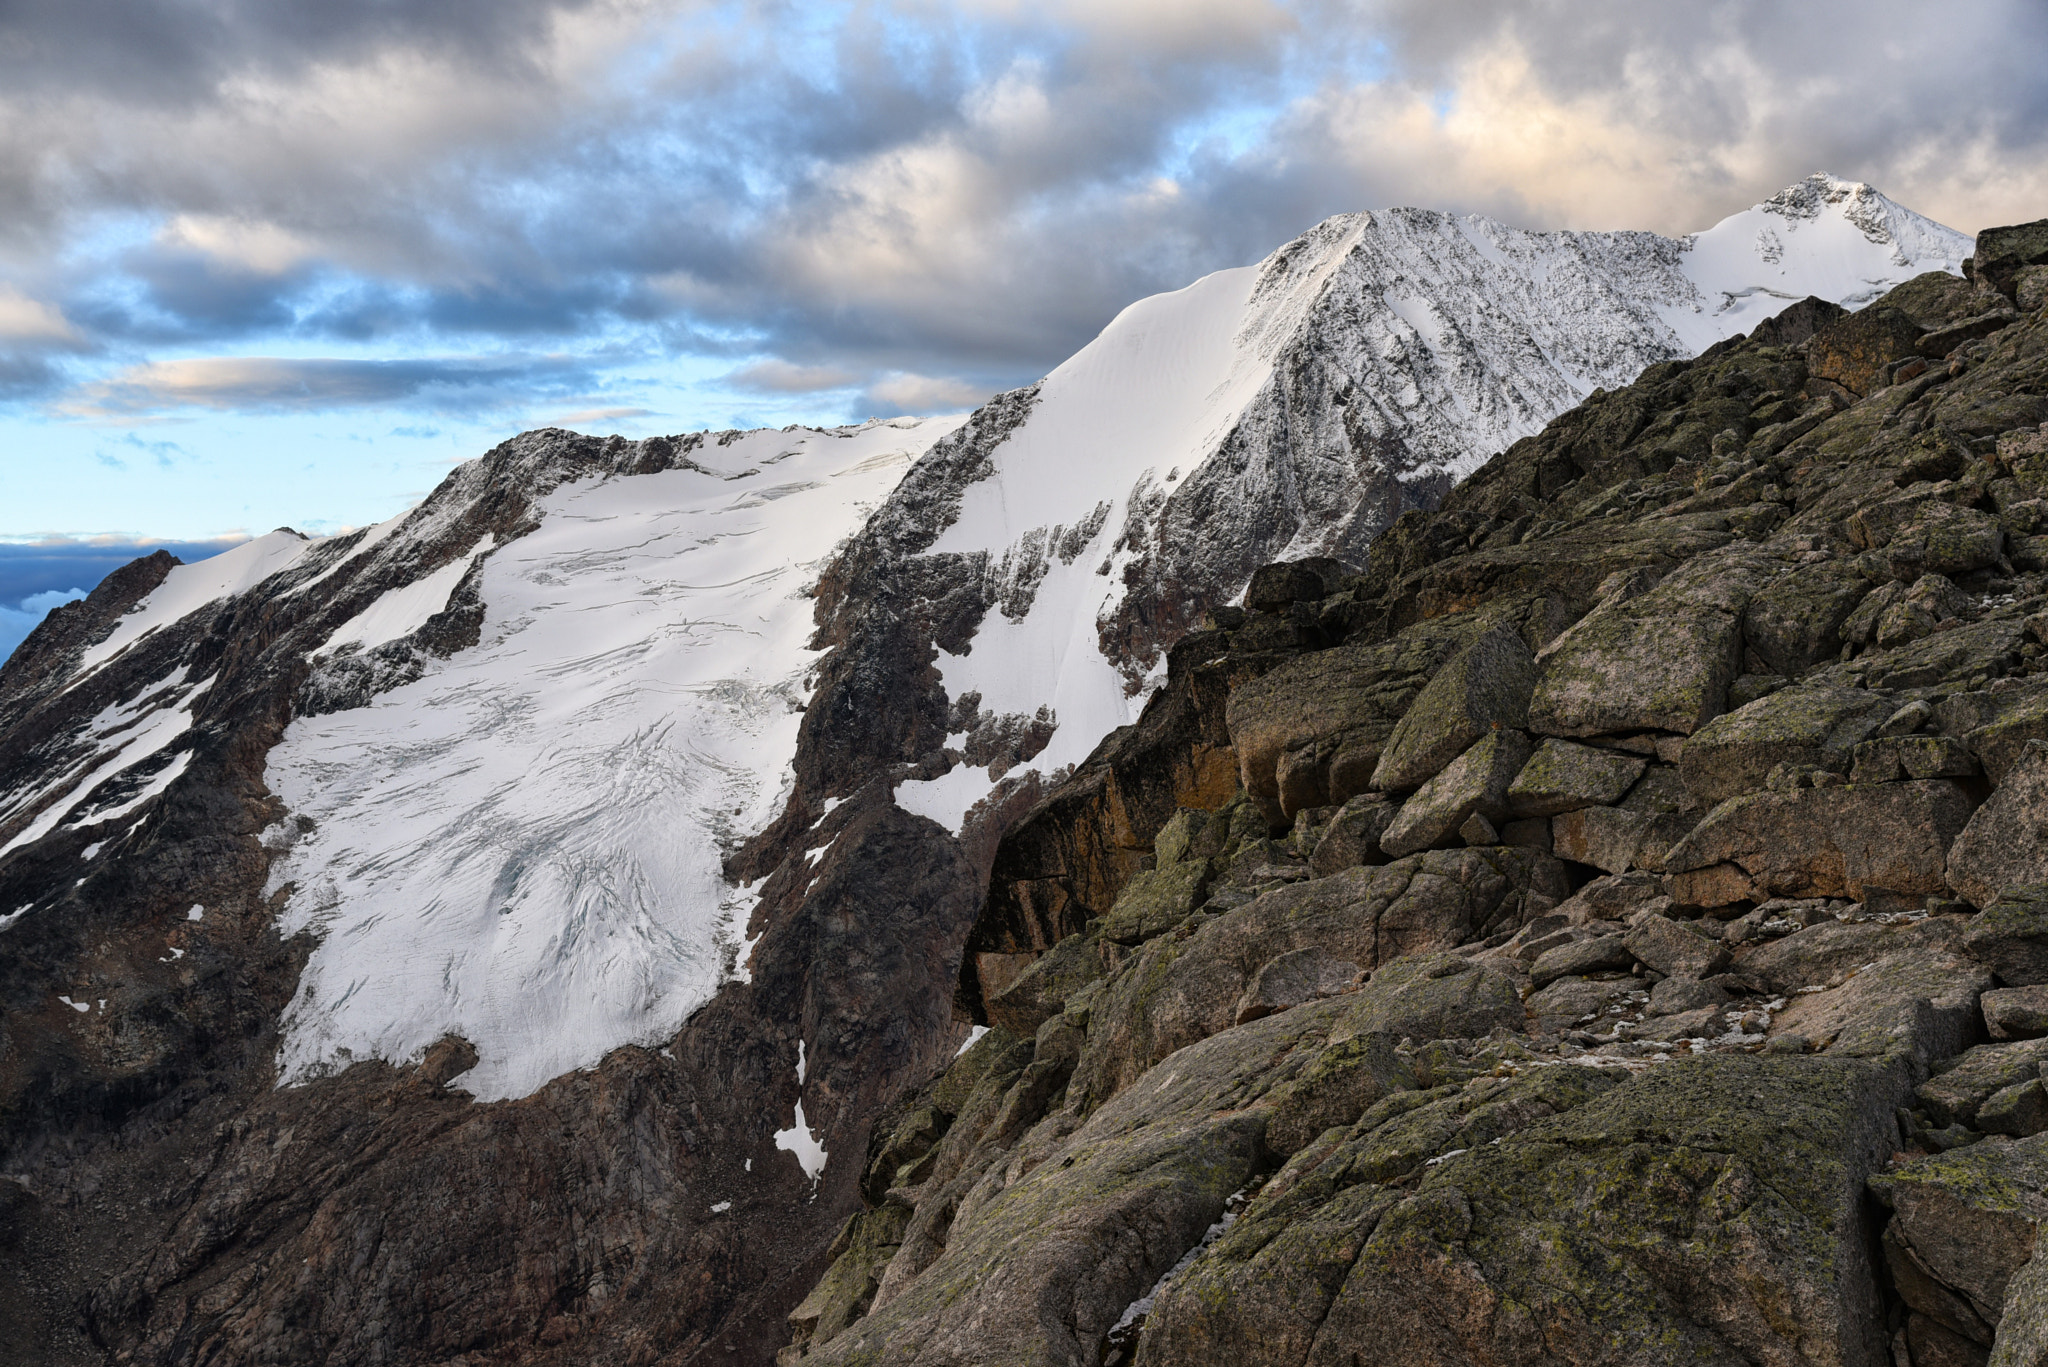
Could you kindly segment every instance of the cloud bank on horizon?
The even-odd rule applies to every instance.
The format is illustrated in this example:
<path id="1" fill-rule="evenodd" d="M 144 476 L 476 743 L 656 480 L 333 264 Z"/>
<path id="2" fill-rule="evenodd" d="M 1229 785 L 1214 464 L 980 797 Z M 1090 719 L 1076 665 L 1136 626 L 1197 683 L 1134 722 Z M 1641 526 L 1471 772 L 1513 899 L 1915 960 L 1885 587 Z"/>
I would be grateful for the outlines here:
<path id="1" fill-rule="evenodd" d="M 395 0 L 370 6 L 279 0 L 24 0 L 0 25 L 0 421 L 19 451 L 31 429 L 103 484 L 153 470 L 158 506 L 181 490 L 286 479 L 280 445 L 346 466 L 344 441 L 391 451 L 442 439 L 432 459 L 348 468 L 348 486 L 420 494 L 477 439 L 552 420 L 654 430 L 957 409 L 1050 370 L 1134 299 L 1258 257 L 1330 213 L 1402 203 L 1492 214 L 1529 227 L 1699 229 L 1818 168 L 1870 181 L 1903 203 L 1967 231 L 2048 211 L 2048 11 L 2035 0 L 1979 0 L 1943 10 L 1944 40 L 1926 41 L 1927 7 L 1894 0 L 1791 6 L 1748 0 L 1629 6 L 1475 0 L 911 0 L 826 4 L 749 0 Z M 0 534 L 90 530 L 54 493 Z M 312 519 L 271 499 L 184 533 Z M 358 522 L 390 508 L 313 511 Z"/>

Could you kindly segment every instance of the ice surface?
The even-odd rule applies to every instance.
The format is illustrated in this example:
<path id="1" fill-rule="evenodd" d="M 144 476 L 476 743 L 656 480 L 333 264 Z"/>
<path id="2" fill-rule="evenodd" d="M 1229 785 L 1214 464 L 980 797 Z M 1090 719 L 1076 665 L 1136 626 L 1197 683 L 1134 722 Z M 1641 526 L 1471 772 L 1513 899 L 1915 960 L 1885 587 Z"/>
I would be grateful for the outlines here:
<path id="1" fill-rule="evenodd" d="M 296 1083 L 361 1057 L 409 1061 L 450 1031 L 471 1041 L 481 1058 L 462 1085 L 483 1100 L 520 1095 L 625 1043 L 654 1043 L 673 1033 L 728 972 L 756 894 L 722 882 L 725 847 L 773 818 L 785 797 L 811 662 L 812 585 L 823 562 L 893 486 L 912 459 L 960 420 L 900 420 L 855 429 L 753 433 L 692 456 L 724 467 L 568 483 L 539 501 L 539 529 L 487 553 L 480 576 L 485 615 L 480 642 L 358 709 L 295 719 L 268 759 L 268 786 L 315 827 L 273 865 L 272 888 L 297 883 L 279 930 L 320 936 L 285 1017 L 280 1076 Z M 402 554 L 409 529 L 379 553 Z"/>

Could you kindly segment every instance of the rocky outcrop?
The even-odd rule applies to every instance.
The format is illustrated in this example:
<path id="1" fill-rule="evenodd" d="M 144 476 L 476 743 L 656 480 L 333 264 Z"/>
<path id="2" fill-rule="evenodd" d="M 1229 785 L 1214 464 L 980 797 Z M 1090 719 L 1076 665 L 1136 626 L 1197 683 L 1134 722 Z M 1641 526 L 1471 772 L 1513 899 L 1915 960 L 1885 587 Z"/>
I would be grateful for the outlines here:
<path id="1" fill-rule="evenodd" d="M 1795 318 L 1595 397 L 1386 533 L 1366 574 L 1266 595 L 1186 642 L 1161 697 L 1004 839 L 960 999 L 998 1029 L 899 1109 L 825 1287 L 872 1285 L 867 1301 L 796 1322 L 784 1363 L 1613 1363 L 1653 1361 L 1916 1364 L 2034 1361 L 2044 1340 L 2031 1146 L 2048 1138 L 2040 989 L 2048 980 L 2035 808 L 2048 584 L 2025 553 L 2048 460 L 2048 320 L 1980 270 L 1977 283 L 1922 279 L 1860 316 Z M 1230 757 L 1236 792 L 1166 808 L 1195 752 Z"/>

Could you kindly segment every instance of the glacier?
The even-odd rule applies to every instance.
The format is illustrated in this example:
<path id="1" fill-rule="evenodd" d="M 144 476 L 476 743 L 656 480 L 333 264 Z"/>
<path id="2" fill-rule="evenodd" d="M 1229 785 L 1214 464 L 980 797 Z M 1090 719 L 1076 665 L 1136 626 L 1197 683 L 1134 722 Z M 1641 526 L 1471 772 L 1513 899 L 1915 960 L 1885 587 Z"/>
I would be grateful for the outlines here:
<path id="1" fill-rule="evenodd" d="M 821 562 L 924 449 L 959 421 L 903 419 L 837 431 L 753 432 L 697 456 L 717 466 L 569 482 L 539 500 L 537 528 L 501 546 L 480 545 L 450 565 L 482 564 L 479 592 L 488 609 L 480 640 L 413 682 L 380 693 L 363 706 L 295 719 L 271 754 L 265 779 L 292 814 L 270 837 L 284 851 L 271 870 L 271 890 L 293 885 L 279 929 L 320 937 L 285 1016 L 280 1080 L 296 1083 L 362 1058 L 416 1059 L 444 1033 L 463 1035 L 480 1053 L 460 1085 L 483 1100 L 523 1094 L 623 1043 L 663 1040 L 738 967 L 750 894 L 722 880 L 723 852 L 778 810 L 807 689 L 812 584 Z M 427 583 L 445 600 L 462 574 L 444 568 L 383 598 L 336 632 L 330 648 L 419 625 Z"/>

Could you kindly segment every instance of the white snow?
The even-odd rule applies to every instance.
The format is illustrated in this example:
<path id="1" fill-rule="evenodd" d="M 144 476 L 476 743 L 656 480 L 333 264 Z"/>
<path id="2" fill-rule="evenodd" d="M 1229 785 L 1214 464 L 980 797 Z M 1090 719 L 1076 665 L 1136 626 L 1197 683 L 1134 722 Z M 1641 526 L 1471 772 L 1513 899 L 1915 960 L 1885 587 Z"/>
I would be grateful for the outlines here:
<path id="1" fill-rule="evenodd" d="M 481 543 L 465 554 L 418 580 L 383 593 L 373 603 L 334 631 L 316 653 L 328 653 L 353 643 L 366 650 L 410 634 L 447 607 L 448 601 L 475 559 L 492 548 Z"/>
<path id="2" fill-rule="evenodd" d="M 373 525 L 355 545 L 337 555 L 331 564 L 289 590 L 284 596 L 291 597 L 302 594 L 328 579 L 358 558 L 365 555 L 387 538 L 413 513 L 411 508 L 381 523 Z M 325 538 L 321 544 L 328 544 L 337 538 Z"/>
<path id="3" fill-rule="evenodd" d="M 160 957 L 157 962 L 171 963 L 183 958 L 186 951 L 177 947 L 169 947 L 169 953 L 167 957 Z"/>
<path id="4" fill-rule="evenodd" d="M 801 1088 L 805 1080 L 806 1067 L 805 1058 L 805 1043 L 800 1040 L 795 1068 L 798 1083 Z"/>
<path id="5" fill-rule="evenodd" d="M 163 582 L 125 615 L 107 640 L 83 653 L 79 666 L 80 676 L 110 659 L 155 629 L 176 622 L 212 602 L 245 592 L 270 576 L 287 568 L 316 544 L 282 528 L 198 563 L 173 567 Z"/>
<path id="6" fill-rule="evenodd" d="M 0 916 L 0 931 L 6 930 L 23 917 L 32 909 L 32 903 L 22 905 L 12 912 Z"/>
<path id="7" fill-rule="evenodd" d="M 732 1208 L 733 1202 L 729 1199 L 712 1204 L 710 1208 L 711 1213 L 720 1214 L 727 1212 Z"/>
<path id="8" fill-rule="evenodd" d="M 624 1044 L 665 1041 L 728 973 L 744 975 L 742 932 L 758 893 L 722 881 L 723 850 L 780 812 L 812 662 L 813 584 L 824 561 L 954 419 L 882 422 L 836 431 L 760 431 L 692 454 L 719 473 L 686 470 L 568 483 L 537 502 L 538 529 L 495 550 L 482 564 L 482 640 L 361 708 L 294 720 L 268 759 L 268 787 L 315 827 L 273 864 L 271 888 L 296 883 L 279 930 L 320 936 L 285 1016 L 279 1074 L 288 1085 L 364 1057 L 408 1062 L 450 1031 L 473 1042 L 482 1060 L 463 1085 L 482 1100 L 521 1095 Z M 402 554 L 410 529 L 392 537 L 378 554 Z"/>
<path id="9" fill-rule="evenodd" d="M 1128 518 L 1158 526 L 1147 504 L 1187 484 L 1227 440 L 1317 439 L 1269 383 L 1281 358 L 1310 334 L 1326 365 L 1354 384 L 1345 421 L 1400 438 L 1420 473 L 1463 475 L 1599 387 L 1626 384 L 1652 361 L 1693 354 L 1812 293 L 1855 307 L 1923 270 L 1957 270 L 1972 240 L 1892 204 L 1867 187 L 1821 175 L 1683 241 L 1642 233 L 1531 233 L 1485 219 L 1402 209 L 1333 218 L 1256 267 L 1218 272 L 1182 290 L 1136 302 L 1045 380 L 1026 420 L 989 454 L 994 472 L 971 487 L 933 552 L 988 552 L 992 565 L 1025 553 L 1025 538 L 1082 522 L 1102 502 L 1111 508 L 1093 542 L 1068 564 L 1052 557 L 1029 609 L 1018 620 L 991 610 L 965 653 L 936 660 L 950 697 L 978 691 L 983 709 L 1007 715 L 1050 705 L 1058 726 L 1047 749 L 1009 775 L 1048 774 L 1083 759 L 1107 732 L 1134 719 L 1163 673 L 1156 665 L 1134 694 L 1101 648 L 1097 622 L 1118 610 L 1131 549 L 1109 554 Z M 995 787 L 989 772 L 962 764 L 937 778 L 898 784 L 897 805 L 959 832 L 966 811 Z M 1281 556 L 1318 553 L 1313 535 Z"/>
<path id="10" fill-rule="evenodd" d="M 828 1156 L 811 1131 L 806 1121 L 801 1100 L 795 1104 L 793 1127 L 775 1132 L 774 1137 L 775 1146 L 794 1155 L 805 1175 L 815 1183 L 824 1171 Z"/>
<path id="11" fill-rule="evenodd" d="M 81 852 L 80 857 L 82 861 L 89 861 L 96 857 L 99 852 L 104 846 L 105 842 L 95 842 L 86 846 Z"/>
<path id="12" fill-rule="evenodd" d="M 90 1002 L 75 1001 L 68 996 L 59 995 L 57 1001 L 81 1013 L 89 1012 L 92 1008 Z"/>
<path id="13" fill-rule="evenodd" d="M 202 920 L 204 911 L 204 907 L 200 905 L 195 905 L 189 909 L 187 916 L 188 921 L 196 922 Z"/>
<path id="14" fill-rule="evenodd" d="M 934 553 L 1012 547 L 1033 529 L 1081 523 L 1102 499 L 1116 504 L 1095 539 L 1068 564 L 1052 558 L 1029 613 L 1019 622 L 992 611 L 967 656 L 940 655 L 938 666 L 951 697 L 978 690 L 983 708 L 1001 714 L 1050 706 L 1059 723 L 1049 746 L 1029 766 L 1043 773 L 1080 761 L 1105 733 L 1134 719 L 1145 699 L 1125 697 L 1120 676 L 1098 647 L 1096 617 L 1114 606 L 1122 580 L 1095 572 L 1120 525 L 1128 498 L 1173 464 L 1191 468 L 1216 447 L 1270 376 L 1277 345 L 1293 334 L 1273 315 L 1299 313 L 1327 276 L 1315 272 L 1256 312 L 1246 309 L 1258 268 L 1242 268 L 1211 274 L 1183 290 L 1142 300 L 1123 311 L 1093 342 L 1047 377 L 1029 419 L 993 453 L 994 474 L 968 489 L 959 517 L 931 548 Z M 962 765 L 933 780 L 904 782 L 895 790 L 897 804 L 958 833 L 964 812 L 994 786 L 986 772 Z"/>
<path id="15" fill-rule="evenodd" d="M 956 1052 L 956 1058 L 962 1056 L 989 1032 L 990 1027 L 977 1025 L 971 1028 L 967 1038 Z"/>

